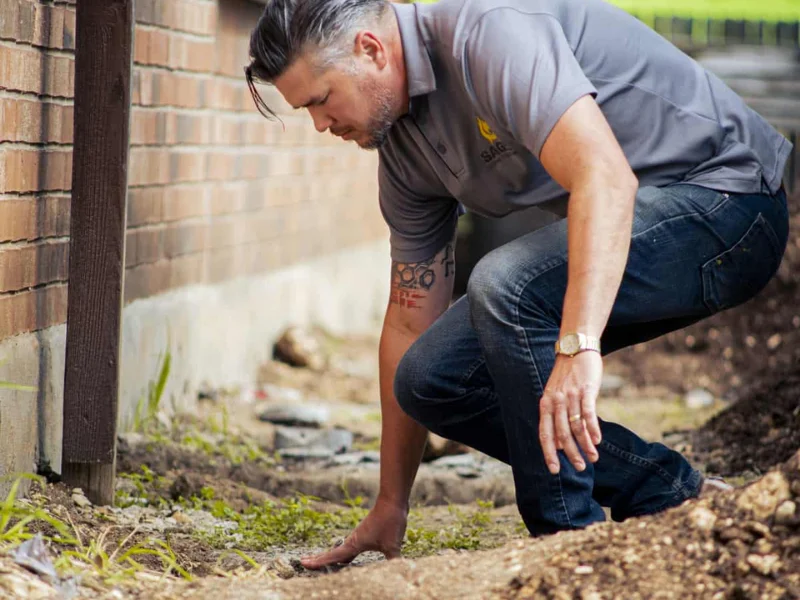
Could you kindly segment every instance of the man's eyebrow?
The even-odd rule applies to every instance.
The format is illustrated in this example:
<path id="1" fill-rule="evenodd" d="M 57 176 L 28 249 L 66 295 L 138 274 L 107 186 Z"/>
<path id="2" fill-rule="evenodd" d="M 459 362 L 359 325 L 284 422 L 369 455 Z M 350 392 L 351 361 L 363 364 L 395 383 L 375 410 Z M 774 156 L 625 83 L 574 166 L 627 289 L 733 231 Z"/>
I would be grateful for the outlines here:
<path id="1" fill-rule="evenodd" d="M 305 103 L 297 106 L 292 107 L 296 110 L 307 107 L 313 104 L 317 104 L 321 103 L 325 96 L 317 96 L 313 97 Z"/>

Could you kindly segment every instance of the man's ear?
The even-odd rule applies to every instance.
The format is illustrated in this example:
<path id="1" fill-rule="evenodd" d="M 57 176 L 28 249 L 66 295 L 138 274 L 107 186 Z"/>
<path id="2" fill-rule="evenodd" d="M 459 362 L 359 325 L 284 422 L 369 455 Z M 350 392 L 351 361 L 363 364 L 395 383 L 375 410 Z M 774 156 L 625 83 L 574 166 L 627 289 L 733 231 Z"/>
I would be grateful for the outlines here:
<path id="1" fill-rule="evenodd" d="M 368 60 L 376 65 L 379 69 L 383 69 L 388 62 L 388 58 L 385 46 L 378 36 L 368 30 L 361 30 L 356 34 L 354 51 L 357 58 Z"/>

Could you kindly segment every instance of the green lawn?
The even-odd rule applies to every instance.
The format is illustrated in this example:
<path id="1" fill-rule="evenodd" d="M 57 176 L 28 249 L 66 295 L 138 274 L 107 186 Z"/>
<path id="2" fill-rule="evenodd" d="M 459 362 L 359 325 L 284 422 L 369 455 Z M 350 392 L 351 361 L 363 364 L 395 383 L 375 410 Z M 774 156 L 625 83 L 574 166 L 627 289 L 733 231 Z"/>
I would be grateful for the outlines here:
<path id="1" fill-rule="evenodd" d="M 676 16 L 689 18 L 738 19 L 773 21 L 800 21 L 800 0 L 765 0 L 761 1 L 753 0 L 607 0 L 614 4 L 645 19 L 654 15 L 667 16 Z M 420 2 L 432 2 L 437 0 L 416 0 Z"/>
<path id="2" fill-rule="evenodd" d="M 613 4 L 641 16 L 654 15 L 669 15 L 698 18 L 763 20 L 768 21 L 800 21 L 800 0 L 765 0 L 760 2 L 753 0 L 608 0 Z"/>

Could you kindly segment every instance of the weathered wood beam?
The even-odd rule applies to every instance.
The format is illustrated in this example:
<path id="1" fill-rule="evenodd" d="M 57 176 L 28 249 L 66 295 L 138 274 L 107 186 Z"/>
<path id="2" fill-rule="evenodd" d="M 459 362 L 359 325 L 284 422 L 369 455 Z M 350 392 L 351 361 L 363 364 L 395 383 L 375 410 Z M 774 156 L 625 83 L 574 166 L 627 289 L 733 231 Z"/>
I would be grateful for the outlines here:
<path id="1" fill-rule="evenodd" d="M 82 487 L 91 501 L 98 504 L 113 504 L 114 491 L 121 321 L 123 296 L 124 254 L 130 118 L 133 27 L 133 0 L 81 0 L 76 7 L 76 40 L 73 161 L 66 359 L 63 415 L 62 478 L 70 485 Z"/>

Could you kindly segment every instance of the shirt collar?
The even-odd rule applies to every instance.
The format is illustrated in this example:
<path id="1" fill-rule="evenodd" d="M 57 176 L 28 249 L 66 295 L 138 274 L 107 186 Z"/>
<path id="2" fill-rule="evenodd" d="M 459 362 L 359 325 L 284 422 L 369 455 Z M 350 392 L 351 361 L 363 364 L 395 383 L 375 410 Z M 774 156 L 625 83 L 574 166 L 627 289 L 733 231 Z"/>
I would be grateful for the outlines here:
<path id="1" fill-rule="evenodd" d="M 414 97 L 428 94 L 436 89 L 435 75 L 426 46 L 420 35 L 417 19 L 417 12 L 418 6 L 414 4 L 403 4 L 392 2 L 391 5 L 396 14 L 402 42 L 408 86 L 409 98 L 412 102 Z"/>

